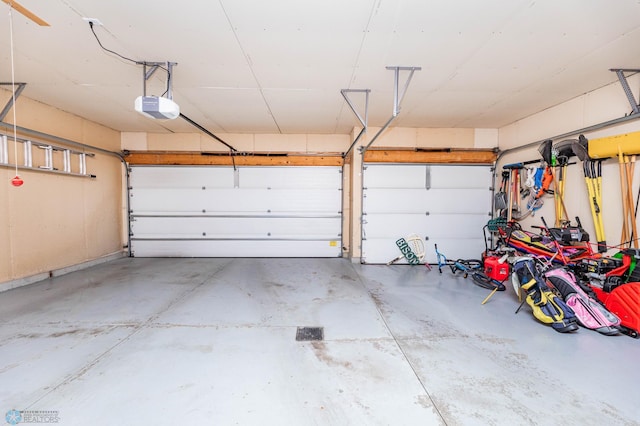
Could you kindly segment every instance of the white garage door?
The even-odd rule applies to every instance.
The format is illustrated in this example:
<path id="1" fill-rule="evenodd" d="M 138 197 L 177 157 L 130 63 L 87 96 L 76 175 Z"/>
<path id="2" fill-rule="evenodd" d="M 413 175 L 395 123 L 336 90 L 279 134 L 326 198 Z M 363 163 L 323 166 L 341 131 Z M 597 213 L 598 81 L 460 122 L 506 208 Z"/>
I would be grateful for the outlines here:
<path id="1" fill-rule="evenodd" d="M 479 258 L 485 248 L 482 227 L 488 223 L 491 207 L 491 189 L 492 174 L 489 166 L 445 165 L 395 165 L 369 164 L 365 167 L 363 178 L 363 228 L 362 259 L 364 263 L 387 263 L 401 254 L 394 241 L 415 233 L 425 240 L 426 260 L 430 263 L 436 262 L 434 244 L 438 244 L 438 249 L 449 258 Z M 408 263 L 403 259 L 397 263 Z"/>
<path id="2" fill-rule="evenodd" d="M 243 167 L 234 172 L 233 167 L 215 166 L 133 166 L 131 170 L 130 212 L 132 254 L 137 257 L 339 257 L 341 253 L 341 228 L 342 180 L 340 167 Z"/>

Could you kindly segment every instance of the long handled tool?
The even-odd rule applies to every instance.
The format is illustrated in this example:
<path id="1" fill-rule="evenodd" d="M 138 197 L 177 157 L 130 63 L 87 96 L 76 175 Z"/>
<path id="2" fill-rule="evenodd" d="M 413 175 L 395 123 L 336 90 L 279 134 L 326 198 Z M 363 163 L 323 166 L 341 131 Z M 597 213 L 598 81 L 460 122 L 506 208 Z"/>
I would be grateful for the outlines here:
<path id="1" fill-rule="evenodd" d="M 513 192 L 511 188 L 512 182 L 512 170 L 509 170 L 509 175 L 507 185 L 508 194 L 507 201 L 507 222 L 510 223 L 512 219 L 513 194 Z"/>
<path id="2" fill-rule="evenodd" d="M 521 167 L 510 170 L 513 176 L 511 190 L 512 192 L 513 204 L 512 208 L 515 213 L 515 217 L 512 211 L 512 218 L 515 220 L 519 220 L 523 219 L 522 215 L 521 204 Z"/>
<path id="3" fill-rule="evenodd" d="M 553 167 L 554 163 L 552 155 L 552 140 L 545 140 L 538 149 L 548 167 L 550 168 L 550 172 L 552 176 L 552 180 L 554 185 L 554 190 L 558 191 L 558 185 L 557 181 Z M 569 217 L 567 211 L 566 206 L 562 197 L 558 197 L 562 208 L 562 214 L 567 218 Z"/>
<path id="4" fill-rule="evenodd" d="M 620 177 L 621 196 L 622 200 L 623 217 L 621 237 L 621 241 L 620 244 L 623 245 L 627 244 L 629 239 L 630 235 L 627 225 L 628 219 L 628 202 L 627 189 L 626 168 L 624 162 L 624 156 L 622 152 L 622 148 L 618 145 L 618 154 Z"/>
<path id="5" fill-rule="evenodd" d="M 628 176 L 629 183 L 628 181 L 629 202 L 630 208 L 629 213 L 629 217 L 632 224 L 632 230 L 631 239 L 634 245 L 634 248 L 638 248 L 638 238 L 636 216 L 637 209 L 637 205 L 634 205 L 633 194 L 633 181 L 635 168 L 636 154 L 631 157 L 631 163 L 630 172 Z"/>
<path id="6" fill-rule="evenodd" d="M 608 249 L 606 246 L 602 208 L 603 204 L 602 199 L 602 160 L 587 160 L 584 167 L 586 171 L 585 177 L 589 182 L 586 184 L 591 187 L 590 191 L 591 202 L 594 214 L 594 221 L 596 232 L 596 236 L 598 243 L 598 252 L 604 252 Z"/>
<path id="7" fill-rule="evenodd" d="M 560 227 L 570 220 L 566 213 L 566 209 L 563 209 L 562 202 L 564 200 L 566 179 L 567 173 L 567 168 L 569 164 L 569 159 L 576 154 L 572 150 L 573 143 L 578 141 L 575 139 L 566 139 L 554 144 L 551 149 L 551 160 L 553 163 L 553 154 L 555 154 L 555 162 L 557 181 L 558 185 L 554 192 L 555 210 L 555 226 Z"/>
<path id="8" fill-rule="evenodd" d="M 633 197 L 633 179 L 635 167 L 635 155 L 630 157 L 626 155 L 624 160 L 625 166 L 626 180 L 627 214 L 624 221 L 628 221 L 627 230 L 629 234 L 629 248 L 632 242 L 635 249 L 638 248 L 637 227 L 635 216 L 635 207 Z"/>
<path id="9" fill-rule="evenodd" d="M 602 210 L 601 183 L 601 160 L 597 160 L 597 167 L 595 164 L 596 162 L 590 158 L 587 147 L 588 143 L 587 139 L 581 134 L 579 140 L 571 145 L 575 154 L 583 163 L 583 172 L 588 192 L 590 209 L 592 214 L 598 247 L 598 251 L 602 253 L 607 251 Z"/>
<path id="10" fill-rule="evenodd" d="M 562 200 L 564 199 L 565 181 L 567 163 L 566 159 L 560 162 L 557 175 L 558 179 L 558 184 L 554 191 L 555 211 L 555 226 L 558 227 L 562 226 L 562 223 L 570 219 L 566 216 L 566 209 L 563 215 L 563 207 Z"/>

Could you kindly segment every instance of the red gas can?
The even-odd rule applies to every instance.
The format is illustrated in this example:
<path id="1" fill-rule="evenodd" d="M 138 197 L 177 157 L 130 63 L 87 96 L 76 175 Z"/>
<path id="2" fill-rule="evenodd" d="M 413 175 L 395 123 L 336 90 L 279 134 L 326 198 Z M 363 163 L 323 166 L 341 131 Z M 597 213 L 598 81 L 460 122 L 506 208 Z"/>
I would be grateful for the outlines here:
<path id="1" fill-rule="evenodd" d="M 489 256 L 484 259 L 484 271 L 487 276 L 493 279 L 498 281 L 502 281 L 507 279 L 509 275 L 509 263 L 505 262 L 500 263 L 500 258 L 493 256 Z"/>

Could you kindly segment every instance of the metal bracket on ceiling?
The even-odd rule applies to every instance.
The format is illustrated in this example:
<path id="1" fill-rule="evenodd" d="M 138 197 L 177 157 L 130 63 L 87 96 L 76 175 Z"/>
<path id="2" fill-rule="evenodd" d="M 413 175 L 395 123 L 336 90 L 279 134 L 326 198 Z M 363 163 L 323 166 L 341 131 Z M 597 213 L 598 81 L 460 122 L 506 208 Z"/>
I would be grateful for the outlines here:
<path id="1" fill-rule="evenodd" d="M 172 70 L 173 66 L 178 64 L 175 62 L 138 62 L 143 65 L 143 96 L 146 96 L 147 92 L 147 82 L 159 68 L 163 69 L 167 72 L 166 89 L 166 98 L 172 100 Z"/>
<path id="2" fill-rule="evenodd" d="M 0 82 L 0 86 L 12 86 L 14 91 L 12 95 L 7 103 L 0 113 L 0 122 L 3 121 L 6 116 L 13 106 L 14 102 L 20 95 L 26 86 L 27 83 L 8 83 Z"/>
<path id="3" fill-rule="evenodd" d="M 410 83 L 415 71 L 421 70 L 421 67 L 411 67 L 389 66 L 385 69 L 394 71 L 394 96 L 393 115 L 378 132 L 365 147 L 361 147 L 361 152 L 363 155 L 372 144 L 387 128 L 400 112 L 400 105 L 406 93 L 406 91 Z M 400 85 L 399 83 L 401 71 L 408 71 L 409 74 L 402 89 L 400 89 Z"/>
<path id="4" fill-rule="evenodd" d="M 367 128 L 368 116 L 368 104 L 370 89 L 341 89 L 341 93 L 343 97 L 347 103 L 362 125 L 363 127 Z M 348 96 L 348 93 L 365 93 L 365 105 L 364 118 L 360 115 L 351 101 Z"/>
<path id="5" fill-rule="evenodd" d="M 394 117 L 398 115 L 400 111 L 400 105 L 403 99 L 407 89 L 416 70 L 421 70 L 421 67 L 403 67 L 394 66 L 390 67 L 386 67 L 387 70 L 394 70 L 394 104 L 393 115 Z M 400 71 L 409 71 L 409 75 L 402 90 L 403 91 L 399 91 L 399 75 Z"/>
<path id="6" fill-rule="evenodd" d="M 143 65 L 143 96 L 146 96 L 147 82 L 159 68 L 165 70 L 167 74 L 167 84 L 165 93 L 162 96 L 166 97 L 167 99 L 172 100 L 172 70 L 173 66 L 177 65 L 177 62 L 149 62 L 143 61 L 136 63 Z M 182 113 L 178 115 L 192 125 L 221 143 L 228 147 L 232 153 L 237 153 L 237 149 L 232 146 L 193 120 Z M 234 170 L 236 172 L 235 161 L 233 164 Z M 232 157 L 232 161 L 234 161 L 233 156 Z"/>
<path id="7" fill-rule="evenodd" d="M 352 149 L 361 137 L 366 132 L 368 125 L 368 106 L 370 89 L 341 89 L 341 94 L 353 112 L 356 116 L 363 127 L 359 134 L 354 140 L 348 149 L 343 155 L 344 159 L 350 153 Z M 347 95 L 350 93 L 365 93 L 365 97 L 364 118 L 362 116 L 357 110 L 352 102 Z"/>
<path id="8" fill-rule="evenodd" d="M 632 92 L 624 73 L 627 72 L 631 72 L 636 73 L 640 72 L 640 69 L 610 69 L 610 71 L 615 72 L 631 106 L 633 114 L 638 114 L 640 111 L 638 103 L 635 98 Z"/>

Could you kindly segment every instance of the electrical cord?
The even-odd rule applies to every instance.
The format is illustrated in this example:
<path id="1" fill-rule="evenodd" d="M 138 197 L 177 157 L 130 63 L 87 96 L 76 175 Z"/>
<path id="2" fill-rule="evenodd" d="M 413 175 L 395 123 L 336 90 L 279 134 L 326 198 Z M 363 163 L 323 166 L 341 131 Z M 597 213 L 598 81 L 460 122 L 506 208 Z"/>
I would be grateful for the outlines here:
<path id="1" fill-rule="evenodd" d="M 92 32 L 95 38 L 99 45 L 102 49 L 123 59 L 138 65 L 143 64 L 145 63 L 143 62 L 137 61 L 130 58 L 124 56 L 112 50 L 108 49 L 104 47 L 96 33 L 94 29 L 94 23 L 90 21 L 89 20 L 89 25 Z"/>
<path id="2" fill-rule="evenodd" d="M 127 61 L 131 62 L 137 65 L 148 65 L 148 63 L 144 61 L 137 61 L 122 55 L 116 52 L 105 47 L 101 42 L 95 31 L 94 26 L 94 22 L 90 21 L 89 20 L 89 24 L 91 31 L 100 47 L 105 51 L 115 55 L 120 58 Z M 171 75 L 170 71 L 166 68 L 160 65 L 154 64 L 166 72 L 169 80 L 171 79 Z M 169 91 L 167 90 L 160 96 L 164 96 Z"/>

